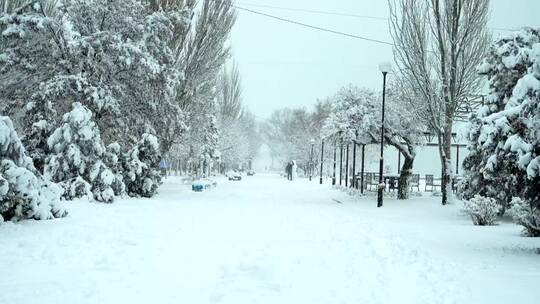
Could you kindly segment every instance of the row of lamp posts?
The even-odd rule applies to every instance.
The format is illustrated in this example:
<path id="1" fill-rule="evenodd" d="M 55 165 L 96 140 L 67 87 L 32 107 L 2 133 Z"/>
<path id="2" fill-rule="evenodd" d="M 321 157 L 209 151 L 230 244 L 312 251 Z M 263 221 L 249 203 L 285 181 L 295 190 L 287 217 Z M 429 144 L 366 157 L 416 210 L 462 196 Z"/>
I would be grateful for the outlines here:
<path id="1" fill-rule="evenodd" d="M 388 62 L 379 64 L 379 69 L 383 76 L 383 87 L 381 125 L 379 173 L 379 179 L 377 201 L 377 207 L 383 207 L 383 194 L 385 187 L 385 183 L 383 174 L 384 160 L 384 140 L 385 118 L 386 81 L 387 75 L 392 71 L 392 65 Z M 309 171 L 309 179 L 311 182 L 314 169 L 314 161 L 313 163 L 315 139 L 310 139 L 311 147 Z M 358 143 L 353 142 L 353 179 L 352 177 L 351 187 L 354 187 L 357 183 L 355 174 L 356 170 L 356 152 Z M 340 157 L 339 184 L 342 185 L 343 175 L 343 160 L 344 148 L 342 140 L 340 143 Z M 334 144 L 333 162 L 332 185 L 336 185 L 337 148 L 336 144 Z M 362 143 L 362 164 L 360 177 L 361 179 L 360 184 L 362 194 L 364 190 L 364 175 L 365 145 Z M 347 142 L 346 150 L 345 186 L 348 186 L 349 168 L 349 150 L 350 144 Z M 320 184 L 323 184 L 323 172 L 324 150 L 324 139 L 321 139 L 321 146 L 320 173 Z"/>

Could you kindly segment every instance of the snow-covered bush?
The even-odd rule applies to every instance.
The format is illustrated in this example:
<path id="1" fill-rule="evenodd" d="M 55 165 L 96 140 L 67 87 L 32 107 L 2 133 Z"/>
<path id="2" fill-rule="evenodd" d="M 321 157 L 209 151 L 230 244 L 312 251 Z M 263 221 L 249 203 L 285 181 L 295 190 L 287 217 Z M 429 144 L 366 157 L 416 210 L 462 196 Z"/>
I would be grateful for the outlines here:
<path id="1" fill-rule="evenodd" d="M 159 168 L 159 163 L 161 159 L 158 140 L 154 135 L 144 133 L 142 138 L 127 154 L 124 159 L 124 182 L 125 182 L 128 195 L 133 196 L 151 197 L 157 193 L 157 189 L 161 182 L 161 174 Z"/>
<path id="2" fill-rule="evenodd" d="M 510 213 L 517 224 L 524 227 L 524 233 L 529 236 L 537 237 L 540 236 L 540 208 L 537 204 L 530 202 L 526 201 L 516 197 L 512 200 L 511 205 Z"/>
<path id="3" fill-rule="evenodd" d="M 48 146 L 52 153 L 48 159 L 44 170 L 47 177 L 61 185 L 65 189 L 64 198 L 69 199 L 84 197 L 92 198 L 104 202 L 112 202 L 114 195 L 112 187 L 115 177 L 111 170 L 101 160 L 106 150 L 101 139 L 99 130 L 92 120 L 92 112 L 79 103 L 74 103 L 72 111 L 64 115 L 62 125 L 54 131 L 48 140 Z"/>
<path id="4" fill-rule="evenodd" d="M 477 194 L 496 199 L 501 206 L 501 214 L 508 208 L 513 197 L 520 197 L 538 205 L 540 201 L 540 113 L 540 30 L 526 29 L 519 32 L 510 34 L 495 41 L 485 61 L 479 68 L 479 72 L 489 77 L 490 93 L 481 107 L 470 119 L 468 155 L 464 161 L 465 178 L 461 185 L 461 194 L 464 199 L 469 199 Z"/>
<path id="5" fill-rule="evenodd" d="M 32 124 L 32 125 L 29 129 L 29 133 L 27 134 L 21 139 L 24 145 L 28 152 L 28 155 L 33 161 L 34 166 L 38 172 L 43 173 L 44 168 L 45 164 L 46 158 L 49 152 L 47 141 L 48 138 L 51 134 L 53 129 L 51 124 L 45 120 L 40 120 L 38 121 Z"/>
<path id="6" fill-rule="evenodd" d="M 106 147 L 106 151 L 104 157 L 104 161 L 107 167 L 111 170 L 114 175 L 114 178 L 111 186 L 116 196 L 123 196 L 125 193 L 125 185 L 123 181 L 123 174 L 124 170 L 121 161 L 122 157 L 121 148 L 119 144 L 115 142 L 110 144 Z"/>
<path id="7" fill-rule="evenodd" d="M 31 159 L 27 156 L 24 148 L 14 129 L 13 125 L 10 119 L 6 117 L 0 117 L 0 219 L 5 220 L 36 219 L 40 220 L 66 216 L 67 212 L 61 201 L 62 189 L 56 185 L 44 179 L 40 174 L 36 172 Z"/>
<path id="8" fill-rule="evenodd" d="M 469 200 L 463 202 L 463 212 L 470 216 L 472 220 L 474 225 L 486 226 L 491 225 L 495 225 L 500 208 L 495 199 L 478 195 Z"/>

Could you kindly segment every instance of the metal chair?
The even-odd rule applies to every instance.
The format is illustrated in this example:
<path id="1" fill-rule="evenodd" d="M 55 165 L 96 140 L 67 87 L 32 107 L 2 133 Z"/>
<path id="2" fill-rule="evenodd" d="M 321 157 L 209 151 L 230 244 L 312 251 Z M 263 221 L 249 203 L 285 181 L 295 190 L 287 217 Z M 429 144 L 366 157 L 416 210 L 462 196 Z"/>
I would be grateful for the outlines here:
<path id="1" fill-rule="evenodd" d="M 438 187 L 440 191 L 441 189 L 442 191 L 442 178 L 436 178 L 438 179 L 434 179 L 434 185 L 435 191 Z"/>
<path id="2" fill-rule="evenodd" d="M 409 185 L 412 192 L 413 188 L 417 188 L 417 191 L 420 192 L 419 188 L 420 174 L 413 174 L 412 176 Z"/>
<path id="3" fill-rule="evenodd" d="M 454 176 L 453 178 L 452 176 L 452 189 L 454 193 L 457 193 L 458 189 L 458 185 L 460 180 L 458 177 Z"/>
<path id="4" fill-rule="evenodd" d="M 425 188 L 425 192 L 433 192 L 434 190 L 434 175 L 425 175 L 425 181 L 426 179 Z M 430 187 L 430 190 L 428 190 L 428 187 Z"/>
<path id="5" fill-rule="evenodd" d="M 355 189 L 359 189 L 361 181 L 361 174 L 359 173 L 357 173 L 354 178 L 354 187 Z"/>
<path id="6" fill-rule="evenodd" d="M 373 173 L 366 173 L 365 176 L 365 180 L 364 178 L 365 187 L 363 187 L 367 190 L 371 190 L 371 186 L 375 185 L 374 184 L 374 177 Z"/>
<path id="7" fill-rule="evenodd" d="M 395 191 L 397 189 L 398 185 L 399 178 L 394 176 L 390 176 L 392 177 L 389 177 L 389 183 L 388 181 L 389 187 L 389 191 Z"/>
<path id="8" fill-rule="evenodd" d="M 379 174 L 377 173 L 372 174 L 373 178 L 372 184 L 375 186 L 375 190 L 378 191 L 379 181 Z"/>

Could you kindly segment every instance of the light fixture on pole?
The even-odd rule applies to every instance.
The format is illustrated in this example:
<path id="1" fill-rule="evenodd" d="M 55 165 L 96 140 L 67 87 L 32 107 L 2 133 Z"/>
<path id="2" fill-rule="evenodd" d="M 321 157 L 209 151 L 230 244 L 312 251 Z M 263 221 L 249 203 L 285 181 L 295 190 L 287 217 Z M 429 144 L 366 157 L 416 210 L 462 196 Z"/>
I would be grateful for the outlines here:
<path id="1" fill-rule="evenodd" d="M 387 74 L 392 71 L 392 64 L 389 62 L 384 62 L 379 65 L 379 69 L 383 76 L 383 89 L 382 108 L 381 131 L 380 153 L 379 176 L 378 194 L 377 203 L 377 207 L 383 207 L 383 193 L 386 187 L 384 180 L 383 174 L 384 158 L 383 159 L 384 153 L 384 132 L 385 114 L 386 80 Z"/>

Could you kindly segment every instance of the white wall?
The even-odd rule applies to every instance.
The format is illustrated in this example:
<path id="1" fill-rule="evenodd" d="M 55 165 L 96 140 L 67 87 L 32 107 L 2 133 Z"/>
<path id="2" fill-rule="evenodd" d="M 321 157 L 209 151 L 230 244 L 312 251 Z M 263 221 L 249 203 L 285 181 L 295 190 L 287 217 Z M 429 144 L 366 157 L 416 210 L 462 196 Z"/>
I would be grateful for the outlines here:
<path id="1" fill-rule="evenodd" d="M 438 147 L 434 146 L 424 146 L 418 148 L 413 168 L 413 172 L 421 175 L 430 174 L 440 177 L 441 173 L 440 159 L 438 152 Z M 366 146 L 365 169 L 366 172 L 379 172 L 379 162 L 380 146 L 376 145 Z M 386 147 L 384 153 L 384 166 L 385 168 L 389 167 L 391 173 L 398 174 L 398 150 L 393 147 Z M 463 160 L 468 153 L 466 147 L 460 147 L 459 156 L 459 173 L 462 174 L 462 166 Z M 452 147 L 452 172 L 455 173 L 456 167 L 456 147 Z M 357 152 L 357 160 L 356 171 L 360 173 L 361 163 L 361 148 L 359 148 Z M 349 164 L 352 169 L 352 148 L 350 154 L 351 159 Z M 339 154 L 338 156 L 338 169 L 339 167 Z M 403 158 L 401 158 L 401 164 L 403 164 Z M 331 166 L 331 164 L 324 164 L 326 165 Z"/>

